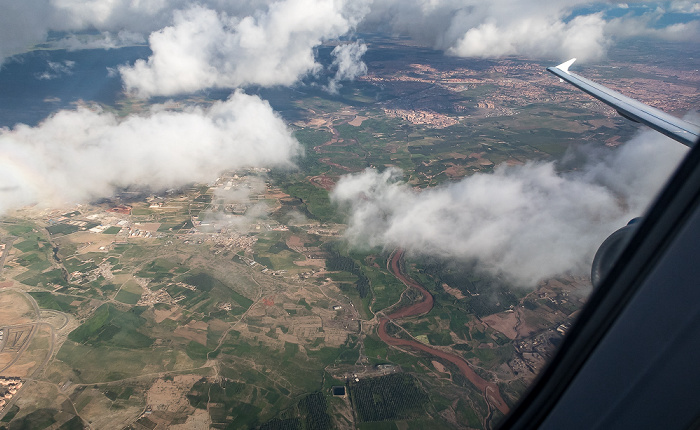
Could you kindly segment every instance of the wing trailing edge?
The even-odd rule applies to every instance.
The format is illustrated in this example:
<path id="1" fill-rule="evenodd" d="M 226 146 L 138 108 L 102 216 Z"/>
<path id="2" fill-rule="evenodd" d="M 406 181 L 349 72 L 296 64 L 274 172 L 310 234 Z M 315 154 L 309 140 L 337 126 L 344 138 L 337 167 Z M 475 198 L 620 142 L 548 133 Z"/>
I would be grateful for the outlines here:
<path id="1" fill-rule="evenodd" d="M 661 133 L 689 147 L 694 146 L 700 135 L 700 126 L 691 123 L 675 117 L 610 89 L 569 71 L 570 67 L 576 59 L 574 58 L 557 66 L 547 68 L 548 71 L 592 96 L 614 108 L 620 115 L 630 120 L 644 124 Z"/>

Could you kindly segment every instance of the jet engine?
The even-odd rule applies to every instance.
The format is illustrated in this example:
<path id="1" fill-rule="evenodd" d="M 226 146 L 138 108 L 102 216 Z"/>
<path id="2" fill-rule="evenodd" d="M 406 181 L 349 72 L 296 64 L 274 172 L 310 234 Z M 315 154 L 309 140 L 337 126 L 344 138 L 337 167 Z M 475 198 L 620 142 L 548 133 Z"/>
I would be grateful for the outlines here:
<path id="1" fill-rule="evenodd" d="M 596 252 L 592 265 L 591 274 L 592 285 L 597 288 L 613 266 L 619 256 L 635 232 L 641 218 L 638 217 L 633 219 L 625 226 L 612 233 L 601 245 Z"/>

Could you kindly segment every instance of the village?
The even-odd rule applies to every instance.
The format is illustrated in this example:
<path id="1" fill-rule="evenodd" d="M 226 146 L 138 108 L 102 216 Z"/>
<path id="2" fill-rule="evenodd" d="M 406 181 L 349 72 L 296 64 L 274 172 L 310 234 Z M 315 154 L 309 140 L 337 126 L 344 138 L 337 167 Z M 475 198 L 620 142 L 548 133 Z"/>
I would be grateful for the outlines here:
<path id="1" fill-rule="evenodd" d="M 8 377 L 0 376 L 0 411 L 4 408 L 6 404 L 8 404 L 23 386 L 23 382 L 20 378 L 16 377 Z"/>

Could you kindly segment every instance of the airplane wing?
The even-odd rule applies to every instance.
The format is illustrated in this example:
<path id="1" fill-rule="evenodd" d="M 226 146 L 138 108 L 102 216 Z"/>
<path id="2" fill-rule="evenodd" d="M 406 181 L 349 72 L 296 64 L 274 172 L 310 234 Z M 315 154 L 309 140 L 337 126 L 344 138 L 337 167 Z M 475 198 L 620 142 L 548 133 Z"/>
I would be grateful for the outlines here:
<path id="1" fill-rule="evenodd" d="M 682 120 L 610 89 L 571 72 L 567 69 L 577 60 L 574 58 L 555 67 L 550 67 L 546 70 L 612 107 L 624 117 L 636 122 L 642 123 L 667 136 L 687 146 L 691 147 L 697 142 L 700 135 L 700 126 Z"/>

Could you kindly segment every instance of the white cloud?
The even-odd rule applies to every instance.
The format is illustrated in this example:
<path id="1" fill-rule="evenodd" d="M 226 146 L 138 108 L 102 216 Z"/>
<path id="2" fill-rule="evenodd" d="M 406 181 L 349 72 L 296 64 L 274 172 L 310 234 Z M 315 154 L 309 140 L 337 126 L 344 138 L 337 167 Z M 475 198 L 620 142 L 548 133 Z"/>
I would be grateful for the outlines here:
<path id="1" fill-rule="evenodd" d="M 336 46 L 331 53 L 334 58 L 331 66 L 336 68 L 335 76 L 331 79 L 327 87 L 328 91 L 336 94 L 341 86 L 340 81 L 345 80 L 352 80 L 367 73 L 367 65 L 362 61 L 362 57 L 368 49 L 364 43 L 354 42 Z"/>
<path id="2" fill-rule="evenodd" d="M 554 2 L 499 0 L 481 2 L 470 0 L 409 0 L 399 3 L 392 0 L 376 0 L 371 13 L 360 30 L 369 31 L 372 25 L 381 26 L 386 30 L 399 34 L 406 34 L 453 55 L 469 57 L 498 57 L 508 55 L 520 55 L 534 57 L 565 57 L 576 56 L 580 58 L 596 59 L 605 54 L 608 43 L 603 36 L 604 20 L 601 14 L 582 15 L 568 21 L 568 17 L 575 7 L 587 4 L 583 1 L 573 0 Z"/>
<path id="3" fill-rule="evenodd" d="M 107 47 L 111 47 L 110 39 L 115 42 L 126 42 L 125 36 L 129 34 L 132 41 L 138 34 L 143 41 L 145 35 L 168 24 L 171 20 L 172 9 L 185 1 L 143 0 L 79 0 L 0 0 L 0 65 L 7 57 L 25 52 L 35 45 L 46 41 L 49 31 L 70 32 L 96 29 L 102 33 Z M 80 39 L 69 35 L 64 47 L 77 49 L 97 47 L 92 42 L 80 47 Z"/>
<path id="4" fill-rule="evenodd" d="M 160 189 L 181 186 L 188 183 L 212 181 L 222 170 L 246 167 L 267 167 L 291 165 L 292 158 L 302 150 L 282 119 L 276 115 L 268 104 L 257 97 L 236 92 L 226 101 L 218 102 L 207 108 L 191 107 L 179 112 L 155 106 L 146 115 L 134 115 L 121 119 L 111 113 L 84 108 L 71 111 L 59 111 L 34 128 L 22 125 L 0 130 L 0 181 L 3 185 L 0 213 L 12 208 L 32 203 L 48 205 L 86 201 L 94 198 L 111 196 L 116 188 L 135 184 Z"/>
<path id="5" fill-rule="evenodd" d="M 290 85 L 305 75 L 318 71 L 322 66 L 315 61 L 314 48 L 325 41 L 335 39 L 351 31 L 366 12 L 361 3 L 329 0 L 283 0 L 270 4 L 266 10 L 240 18 L 199 6 L 175 13 L 174 24 L 150 35 L 149 42 L 153 53 L 147 61 L 139 60 L 132 66 L 120 69 L 127 90 L 139 96 L 170 95 L 214 87 L 233 88 L 254 84 L 263 86 Z"/>
<path id="6" fill-rule="evenodd" d="M 181 0 L 168 1 L 162 0 L 49 0 L 52 18 L 48 23 L 53 30 L 64 31 L 70 31 L 93 28 L 101 31 L 118 32 L 124 30 L 128 30 L 132 32 L 147 33 L 168 24 L 171 18 L 172 10 L 179 7 L 184 7 L 188 2 Z"/>
<path id="7" fill-rule="evenodd" d="M 640 36 L 692 42 L 700 37 L 699 8 L 697 1 L 677 0 L 669 3 L 637 2 L 634 8 L 637 12 L 644 6 L 650 11 L 642 15 L 608 19 L 598 12 L 570 19 L 573 11 L 590 6 L 590 2 L 579 0 L 544 2 L 536 0 L 495 0 L 487 2 L 472 0 L 247 0 L 233 2 L 221 0 L 200 0 L 194 8 L 189 0 L 0 0 L 0 64 L 7 57 L 27 50 L 37 43 L 45 42 L 49 30 L 69 32 L 97 29 L 100 35 L 90 38 L 68 34 L 66 40 L 57 42 L 57 46 L 73 49 L 118 47 L 128 43 L 142 42 L 150 33 L 153 57 L 123 70 L 127 88 L 145 96 L 190 91 L 212 86 L 232 88 L 248 85 L 288 85 L 305 75 L 317 71 L 320 67 L 314 56 L 314 46 L 349 35 L 358 27 L 367 32 L 383 31 L 412 37 L 420 42 L 459 56 L 496 57 L 506 55 L 590 59 L 602 58 L 615 39 Z M 690 18 L 679 24 L 658 26 L 659 18 L 670 12 L 685 14 Z M 601 11 L 625 8 L 626 4 L 599 3 Z"/>
<path id="8" fill-rule="evenodd" d="M 621 26 L 618 19 L 607 20 L 601 12 L 611 8 L 625 6 L 600 4 L 600 12 L 570 18 L 573 11 L 590 6 L 590 2 L 579 0 L 569 0 L 554 2 L 545 2 L 534 0 L 495 0 L 487 2 L 471 0 L 375 0 L 371 11 L 358 30 L 370 32 L 378 29 L 400 35 L 409 35 L 419 41 L 457 56 L 472 57 L 498 57 L 508 55 L 551 58 L 568 58 L 575 57 L 585 60 L 595 60 L 603 57 L 616 38 L 643 36 L 688 41 L 696 40 L 700 35 L 697 23 L 697 15 L 690 23 L 655 28 L 653 20 L 630 16 L 625 19 L 625 26 Z M 672 10 L 693 13 L 695 4 L 684 1 L 672 2 Z M 645 2 L 654 7 L 651 13 L 660 16 L 667 12 L 656 8 L 659 2 Z"/>
<path id="9" fill-rule="evenodd" d="M 50 11 L 48 0 L 28 0 L 24 1 L 0 0 L 1 13 L 0 14 L 0 66 L 5 58 L 20 53 L 25 52 L 36 43 L 45 40 L 48 32 L 48 27 L 46 23 L 49 19 Z"/>
<path id="10" fill-rule="evenodd" d="M 700 19 L 697 19 L 682 23 L 671 24 L 663 27 L 655 26 L 656 22 L 664 16 L 665 11 L 659 9 L 637 16 L 629 14 L 622 17 L 613 19 L 607 22 L 605 26 L 605 32 L 608 37 L 625 38 L 644 37 L 661 40 L 680 41 L 695 42 L 700 36 Z"/>
<path id="11" fill-rule="evenodd" d="M 83 35 L 79 36 L 73 35 L 69 35 L 52 43 L 52 47 L 59 49 L 65 49 L 71 51 L 87 49 L 114 49 L 129 46 L 143 44 L 147 41 L 144 36 L 140 34 L 124 30 L 114 34 L 106 31 L 102 32 L 98 35 Z"/>
<path id="12" fill-rule="evenodd" d="M 37 79 L 44 80 L 49 80 L 53 79 L 58 78 L 65 75 L 71 75 L 75 66 L 75 62 L 70 60 L 65 60 L 61 62 L 56 62 L 48 61 L 47 63 L 48 69 L 37 76 Z"/>
<path id="13" fill-rule="evenodd" d="M 4 0 L 0 1 L 0 64 L 9 56 L 25 52 L 36 44 L 45 42 L 49 31 L 70 32 L 93 30 L 110 34 L 109 38 L 117 42 L 125 42 L 124 34 L 138 35 L 140 39 L 145 40 L 148 34 L 172 24 L 173 11 L 188 8 L 193 3 L 189 0 Z M 210 5 L 214 9 L 226 12 L 232 15 L 250 14 L 269 3 L 267 0 L 242 0 L 234 2 L 221 0 L 200 0 L 198 4 Z M 81 49 L 79 41 L 83 41 L 68 34 L 68 44 L 76 49 Z M 84 48 L 93 49 L 92 43 L 87 43 Z M 108 48 L 112 47 L 111 43 L 107 43 Z"/>
<path id="14" fill-rule="evenodd" d="M 224 228 L 235 231 L 247 232 L 253 223 L 257 222 L 261 219 L 267 218 L 271 210 L 265 201 L 252 200 L 250 196 L 257 196 L 266 192 L 267 186 L 263 176 L 248 176 L 244 179 L 236 181 L 232 186 L 221 186 L 214 189 L 212 201 L 215 205 L 200 213 L 199 218 L 203 223 L 209 224 L 210 229 L 217 230 Z"/>
<path id="15" fill-rule="evenodd" d="M 677 0 L 675 1 L 671 1 L 670 6 L 671 10 L 675 12 L 683 13 L 687 13 L 700 14 L 700 5 L 697 1 L 683 0 Z"/>
<path id="16" fill-rule="evenodd" d="M 350 207 L 349 225 L 346 235 L 351 244 L 357 247 L 403 247 L 413 254 L 438 256 L 449 259 L 478 262 L 478 267 L 521 285 L 534 287 L 538 281 L 563 273 L 585 274 L 589 272 L 592 258 L 597 248 L 608 235 L 642 213 L 686 151 L 685 147 L 654 132 L 645 132 L 623 147 L 602 159 L 593 160 L 581 171 L 559 174 L 552 163 L 529 163 L 522 166 L 498 166 L 493 174 L 477 174 L 452 184 L 419 191 L 400 181 L 401 172 L 392 168 L 382 173 L 372 170 L 341 178 L 332 194 L 333 201 Z"/>
<path id="17" fill-rule="evenodd" d="M 599 13 L 577 17 L 567 23 L 552 17 L 525 17 L 514 22 L 499 24 L 487 22 L 469 30 L 447 51 L 451 54 L 464 57 L 498 57 L 508 55 L 526 55 L 540 57 L 568 57 L 574 55 L 584 60 L 600 58 L 606 52 L 607 46 L 603 33 L 605 22 Z"/>

